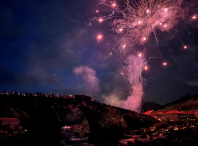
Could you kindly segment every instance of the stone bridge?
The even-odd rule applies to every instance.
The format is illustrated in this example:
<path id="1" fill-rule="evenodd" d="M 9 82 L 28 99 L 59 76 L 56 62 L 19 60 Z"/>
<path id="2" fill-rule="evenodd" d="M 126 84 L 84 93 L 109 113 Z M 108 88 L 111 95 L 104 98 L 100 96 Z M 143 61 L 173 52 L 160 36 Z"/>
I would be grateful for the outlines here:
<path id="1" fill-rule="evenodd" d="M 89 138 L 90 141 L 107 141 L 111 142 L 123 138 L 123 132 L 126 130 L 131 130 L 138 129 L 142 127 L 148 127 L 157 122 L 159 122 L 155 118 L 139 113 L 117 107 L 98 102 L 94 100 L 90 97 L 82 95 L 75 95 L 70 98 L 53 97 L 35 96 L 8 95 L 0 95 L 0 117 L 3 116 L 3 112 L 10 108 L 19 109 L 26 112 L 30 116 L 31 122 L 27 125 L 27 129 L 33 133 L 37 139 L 44 139 L 48 140 L 51 144 L 55 145 L 59 142 L 61 133 L 60 128 L 60 112 L 64 110 L 67 105 L 71 108 L 77 108 L 82 111 L 86 118 L 89 124 L 90 131 Z"/>

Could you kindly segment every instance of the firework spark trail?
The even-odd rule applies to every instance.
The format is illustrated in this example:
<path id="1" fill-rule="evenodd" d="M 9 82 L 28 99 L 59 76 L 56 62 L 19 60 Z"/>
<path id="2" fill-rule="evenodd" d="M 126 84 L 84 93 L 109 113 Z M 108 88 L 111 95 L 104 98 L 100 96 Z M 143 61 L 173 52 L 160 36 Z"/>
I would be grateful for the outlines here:
<path id="1" fill-rule="evenodd" d="M 126 80 L 127 84 L 128 84 L 129 88 L 130 95 L 128 97 L 126 101 L 121 101 L 121 107 L 127 109 L 129 109 L 134 111 L 138 111 L 141 109 L 139 109 L 140 107 L 143 93 L 143 89 L 142 82 L 141 73 L 144 67 L 147 66 L 147 63 L 143 56 L 139 57 L 141 56 L 129 55 L 125 62 L 126 64 L 127 65 L 123 67 L 122 70 L 123 75 Z"/>
<path id="2" fill-rule="evenodd" d="M 177 0 L 154 0 L 150 1 L 146 0 L 136 1 L 131 2 L 133 1 L 126 0 L 128 1 L 125 1 L 126 6 L 123 10 L 118 7 L 117 6 L 116 12 L 118 12 L 114 14 L 122 14 L 123 17 L 120 17 L 112 21 L 111 25 L 114 31 L 118 32 L 120 28 L 126 29 L 126 33 L 128 34 L 128 38 L 132 39 L 133 41 L 137 41 L 141 43 L 143 43 L 140 39 L 144 37 L 148 38 L 148 36 L 158 28 L 159 29 L 163 31 L 165 31 L 171 29 L 177 21 L 177 19 L 182 17 L 184 14 L 183 15 L 183 10 L 179 5 Z"/>
<path id="3" fill-rule="evenodd" d="M 104 5 L 110 8 L 112 11 L 109 15 L 101 17 L 103 21 L 107 21 L 112 28 L 112 32 L 113 31 L 117 33 L 124 33 L 126 38 L 131 40 L 133 42 L 140 44 L 144 44 L 148 39 L 148 38 L 152 32 L 153 34 L 154 32 L 157 43 L 158 43 L 157 36 L 156 38 L 155 30 L 158 29 L 162 31 L 167 31 L 171 29 L 178 22 L 179 18 L 184 18 L 185 16 L 185 8 L 182 8 L 181 4 L 182 0 L 121 0 L 122 4 L 120 5 L 111 6 L 116 3 L 111 2 L 111 4 L 107 4 L 106 2 L 101 2 L 100 5 Z M 91 20 L 93 21 L 99 19 L 96 17 Z M 161 57 L 162 57 L 160 50 L 159 52 Z M 101 10 L 104 11 L 106 10 Z"/>

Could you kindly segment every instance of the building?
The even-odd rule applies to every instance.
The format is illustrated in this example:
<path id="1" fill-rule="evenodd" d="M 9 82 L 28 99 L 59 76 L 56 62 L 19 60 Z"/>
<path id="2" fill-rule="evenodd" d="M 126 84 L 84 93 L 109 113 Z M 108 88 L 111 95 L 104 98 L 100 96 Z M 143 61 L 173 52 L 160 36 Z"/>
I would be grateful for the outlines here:
<path id="1" fill-rule="evenodd" d="M 143 114 L 149 115 L 154 112 L 156 111 L 153 110 L 151 110 L 146 112 Z"/>
<path id="2" fill-rule="evenodd" d="M 195 111 L 194 109 L 194 114 L 198 120 L 198 109 L 196 109 Z"/>
<path id="3" fill-rule="evenodd" d="M 0 117 L 0 121 L 2 121 L 0 123 L 2 123 L 2 127 L 3 126 L 9 125 L 18 126 L 20 122 L 18 119 L 14 118 L 12 118 Z"/>
<path id="4" fill-rule="evenodd" d="M 170 111 L 163 113 L 165 112 L 159 111 L 155 111 L 153 110 L 145 112 L 144 114 L 150 115 L 157 119 L 161 121 L 164 120 L 170 120 L 174 121 L 183 120 L 195 120 L 197 116 L 198 119 L 198 109 L 196 110 L 188 111 L 184 111 L 170 110 Z"/>

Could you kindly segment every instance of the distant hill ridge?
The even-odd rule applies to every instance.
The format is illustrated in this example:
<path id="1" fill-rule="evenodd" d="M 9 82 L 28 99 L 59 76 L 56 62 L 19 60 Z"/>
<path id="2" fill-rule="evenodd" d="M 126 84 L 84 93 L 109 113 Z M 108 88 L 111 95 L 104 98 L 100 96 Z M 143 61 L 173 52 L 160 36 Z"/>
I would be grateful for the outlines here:
<path id="1" fill-rule="evenodd" d="M 145 112 L 149 110 L 156 110 L 154 111 L 159 110 L 165 111 L 174 110 L 180 110 L 178 111 L 184 110 L 188 111 L 189 110 L 193 110 L 198 109 L 198 94 L 194 95 L 187 94 L 186 96 L 182 96 L 182 97 L 175 101 L 170 102 L 165 104 L 166 105 L 161 105 L 155 102 L 142 101 L 142 108 L 141 112 Z"/>

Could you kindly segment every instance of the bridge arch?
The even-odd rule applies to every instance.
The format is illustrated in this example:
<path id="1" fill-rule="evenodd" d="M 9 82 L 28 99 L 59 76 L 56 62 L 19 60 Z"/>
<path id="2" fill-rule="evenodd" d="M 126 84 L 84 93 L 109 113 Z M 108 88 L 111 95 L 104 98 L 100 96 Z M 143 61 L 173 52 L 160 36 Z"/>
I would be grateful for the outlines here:
<path id="1" fill-rule="evenodd" d="M 31 143 L 33 146 L 33 144 L 37 145 L 42 141 L 47 144 L 50 145 L 57 145 L 60 141 L 60 134 L 61 134 L 59 122 L 56 112 L 55 112 L 49 107 L 47 107 L 43 108 L 41 103 L 38 101 L 32 99 L 32 101 L 30 102 L 26 102 L 17 101 L 17 98 L 14 96 L 10 98 L 7 99 L 7 101 L 5 97 L 3 103 L 1 98 L 0 101 L 0 117 L 17 118 L 21 121 L 20 126 L 25 126 L 23 127 L 29 131 L 25 134 Z M 18 111 L 22 111 L 26 113 L 30 118 L 31 119 L 25 119 L 21 120 L 22 118 L 23 117 L 16 116 L 13 114 L 9 114 L 5 115 L 5 113 L 4 113 L 6 109 L 8 110 L 13 109 L 17 112 Z M 29 97 L 30 99 L 31 101 L 31 97 Z M 26 139 L 24 142 L 27 141 Z M 26 125 L 28 124 L 29 126 Z"/>

